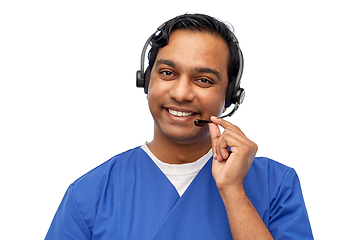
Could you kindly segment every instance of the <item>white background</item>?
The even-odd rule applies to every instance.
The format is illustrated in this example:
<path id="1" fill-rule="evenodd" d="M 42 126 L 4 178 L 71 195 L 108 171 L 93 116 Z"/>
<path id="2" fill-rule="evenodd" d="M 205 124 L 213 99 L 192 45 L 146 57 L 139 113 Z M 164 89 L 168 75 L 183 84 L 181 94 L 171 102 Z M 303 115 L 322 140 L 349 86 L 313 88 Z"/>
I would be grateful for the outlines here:
<path id="1" fill-rule="evenodd" d="M 179 14 L 201 12 L 232 23 L 245 57 L 245 67 L 242 84 L 247 93 L 244 103 L 230 121 L 238 125 L 248 137 L 259 145 L 258 156 L 266 156 L 295 168 L 300 178 L 315 239 L 353 239 L 358 237 L 360 196 L 359 191 L 359 92 L 360 20 L 358 3 L 349 0 L 333 1 L 306 0 L 298 1 L 281 0 L 265 1 L 147 1 L 143 3 L 135 1 L 29 1 L 5 0 L 0 3 L 0 156 L 1 163 L 0 172 L 1 195 L 0 203 L 1 239 L 43 239 L 66 189 L 74 180 L 114 155 L 152 139 L 153 123 L 143 90 L 135 88 L 135 73 L 139 69 L 141 49 L 146 40 L 161 23 Z"/>

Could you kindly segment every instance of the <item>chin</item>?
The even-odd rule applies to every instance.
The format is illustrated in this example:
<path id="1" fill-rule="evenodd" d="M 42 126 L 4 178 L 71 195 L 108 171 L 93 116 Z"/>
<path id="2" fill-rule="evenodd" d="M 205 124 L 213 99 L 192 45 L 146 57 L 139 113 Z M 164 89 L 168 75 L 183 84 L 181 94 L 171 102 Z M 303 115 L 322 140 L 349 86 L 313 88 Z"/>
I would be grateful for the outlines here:
<path id="1" fill-rule="evenodd" d="M 155 127 L 159 129 L 161 134 L 171 141 L 180 143 L 185 144 L 187 144 L 199 142 L 203 141 L 209 138 L 210 134 L 210 133 L 207 126 L 202 127 L 198 127 L 194 126 L 188 129 L 184 129 L 183 127 L 178 127 L 172 126 L 170 130 L 170 128 L 163 128 Z"/>

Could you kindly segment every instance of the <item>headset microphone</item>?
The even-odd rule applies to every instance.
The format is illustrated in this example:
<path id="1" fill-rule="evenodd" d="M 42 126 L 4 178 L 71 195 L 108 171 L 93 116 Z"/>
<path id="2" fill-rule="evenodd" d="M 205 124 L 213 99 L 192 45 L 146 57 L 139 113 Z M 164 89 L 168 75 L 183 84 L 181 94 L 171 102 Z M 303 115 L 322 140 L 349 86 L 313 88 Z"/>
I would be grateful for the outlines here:
<path id="1" fill-rule="evenodd" d="M 228 114 L 224 116 L 219 117 L 222 118 L 223 118 L 232 116 L 238 108 L 239 106 L 242 102 L 245 96 L 244 91 L 243 92 L 242 96 L 241 94 L 242 100 L 241 98 L 240 102 L 235 103 L 235 105 L 231 112 Z M 205 125 L 206 124 L 211 123 L 213 122 L 209 120 L 205 120 L 197 119 L 194 121 L 194 123 L 196 126 L 201 127 Z"/>

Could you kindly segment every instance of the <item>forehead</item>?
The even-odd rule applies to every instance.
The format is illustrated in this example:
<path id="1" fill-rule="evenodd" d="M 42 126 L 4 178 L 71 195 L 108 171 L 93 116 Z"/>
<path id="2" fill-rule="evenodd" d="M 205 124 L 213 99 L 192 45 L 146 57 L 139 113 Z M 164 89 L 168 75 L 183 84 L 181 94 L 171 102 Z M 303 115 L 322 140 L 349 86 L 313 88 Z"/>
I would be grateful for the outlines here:
<path id="1" fill-rule="evenodd" d="M 216 69 L 222 76 L 227 75 L 227 71 L 229 59 L 229 50 L 226 42 L 223 38 L 216 34 L 205 32 L 186 30 L 176 30 L 171 33 L 168 44 L 164 47 L 160 49 L 155 60 L 164 59 L 168 59 L 174 62 L 178 67 L 179 65 L 190 68 L 198 68 L 200 67 Z"/>

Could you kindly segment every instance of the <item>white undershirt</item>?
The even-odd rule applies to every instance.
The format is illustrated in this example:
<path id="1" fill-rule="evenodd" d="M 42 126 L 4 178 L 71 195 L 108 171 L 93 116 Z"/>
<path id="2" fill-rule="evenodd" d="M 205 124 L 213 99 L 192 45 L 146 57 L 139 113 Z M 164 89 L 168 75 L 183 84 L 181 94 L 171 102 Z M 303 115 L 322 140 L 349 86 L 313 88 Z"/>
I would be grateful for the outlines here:
<path id="1" fill-rule="evenodd" d="M 181 197 L 182 195 L 190 184 L 197 174 L 211 157 L 212 155 L 212 149 L 209 150 L 209 152 L 196 161 L 191 163 L 179 164 L 171 164 L 165 163 L 161 161 L 151 152 L 146 143 L 144 143 L 141 148 L 145 151 L 154 162 L 159 168 L 167 177 L 174 186 Z"/>

